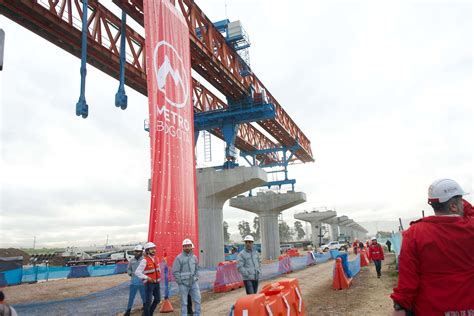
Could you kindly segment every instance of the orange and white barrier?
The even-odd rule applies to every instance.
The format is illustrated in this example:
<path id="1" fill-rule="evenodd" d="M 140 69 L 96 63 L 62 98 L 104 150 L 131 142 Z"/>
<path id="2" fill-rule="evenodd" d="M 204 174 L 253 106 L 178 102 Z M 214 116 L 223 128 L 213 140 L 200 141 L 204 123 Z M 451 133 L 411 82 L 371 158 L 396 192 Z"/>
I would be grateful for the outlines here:
<path id="1" fill-rule="evenodd" d="M 279 260 L 278 273 L 282 274 L 283 273 L 289 273 L 293 271 L 290 258 L 288 255 L 281 255 L 280 257 L 279 255 Z"/>
<path id="2" fill-rule="evenodd" d="M 237 269 L 236 261 L 225 261 L 219 263 L 217 267 L 216 278 L 214 284 L 214 292 L 216 293 L 227 292 L 239 288 L 243 287 L 243 281 L 241 276 Z"/>
<path id="3" fill-rule="evenodd" d="M 297 279 L 293 278 L 267 284 L 263 287 L 259 294 L 254 294 L 245 296 L 237 300 L 236 304 L 234 305 L 233 316 L 296 316 L 305 315 L 303 298 Z"/>
<path id="4" fill-rule="evenodd" d="M 352 282 L 352 278 L 347 278 L 344 272 L 342 265 L 342 261 L 341 257 L 336 259 L 333 281 L 333 289 L 337 290 L 349 288 Z"/>

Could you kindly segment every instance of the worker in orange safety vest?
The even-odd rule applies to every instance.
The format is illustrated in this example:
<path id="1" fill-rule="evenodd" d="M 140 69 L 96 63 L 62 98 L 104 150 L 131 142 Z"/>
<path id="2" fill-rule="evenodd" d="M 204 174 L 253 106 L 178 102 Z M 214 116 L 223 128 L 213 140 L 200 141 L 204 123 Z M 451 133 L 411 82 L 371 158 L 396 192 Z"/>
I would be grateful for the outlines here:
<path id="1" fill-rule="evenodd" d="M 134 274 L 145 283 L 145 301 L 144 316 L 151 316 L 159 303 L 160 303 L 160 268 L 158 256 L 156 254 L 156 246 L 153 242 L 149 242 L 144 245 L 145 255 L 145 260 L 142 260 L 139 265 Z"/>

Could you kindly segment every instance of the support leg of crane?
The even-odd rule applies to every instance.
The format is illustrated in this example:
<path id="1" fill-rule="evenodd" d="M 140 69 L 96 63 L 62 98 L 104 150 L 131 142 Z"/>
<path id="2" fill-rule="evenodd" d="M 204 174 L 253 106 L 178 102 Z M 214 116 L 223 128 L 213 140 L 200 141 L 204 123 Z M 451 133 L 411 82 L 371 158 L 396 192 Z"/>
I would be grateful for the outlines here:
<path id="1" fill-rule="evenodd" d="M 76 116 L 81 116 L 86 119 L 88 115 L 88 106 L 86 102 L 85 95 L 85 84 L 87 72 L 86 66 L 87 62 L 87 43 L 88 25 L 87 20 L 88 0 L 83 0 L 83 6 L 82 29 L 82 35 L 81 58 L 81 70 L 80 68 L 81 79 L 80 96 L 78 101 L 76 105 Z"/>
<path id="2" fill-rule="evenodd" d="M 121 29 L 120 42 L 120 64 L 119 66 L 120 70 L 119 83 L 119 87 L 117 92 L 115 96 L 115 107 L 119 107 L 123 110 L 127 109 L 128 98 L 125 92 L 124 86 L 125 74 L 126 52 L 126 12 L 122 11 Z"/>

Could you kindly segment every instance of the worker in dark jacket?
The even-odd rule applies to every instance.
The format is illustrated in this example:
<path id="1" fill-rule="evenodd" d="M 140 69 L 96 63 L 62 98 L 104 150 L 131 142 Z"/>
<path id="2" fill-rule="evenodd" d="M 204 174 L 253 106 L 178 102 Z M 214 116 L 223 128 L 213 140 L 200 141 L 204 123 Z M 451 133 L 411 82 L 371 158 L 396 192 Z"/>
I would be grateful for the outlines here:
<path id="1" fill-rule="evenodd" d="M 382 262 L 384 259 L 384 255 L 383 248 L 377 241 L 376 237 L 372 237 L 372 241 L 369 247 L 369 251 L 371 260 L 373 261 L 376 269 L 378 279 L 379 278 L 381 277 L 381 268 Z"/>
<path id="2" fill-rule="evenodd" d="M 388 238 L 386 242 L 387 243 L 385 243 L 388 249 L 389 254 L 391 251 L 391 246 L 392 244 L 390 240 Z"/>
<path id="3" fill-rule="evenodd" d="M 428 191 L 428 203 L 433 207 L 435 216 L 426 217 L 411 223 L 409 229 L 404 232 L 399 260 L 399 272 L 398 285 L 390 296 L 394 302 L 394 310 L 393 315 L 405 315 L 407 310 L 413 310 L 416 315 L 468 315 L 474 312 L 474 217 L 464 218 L 464 207 L 462 197 L 465 193 L 455 181 L 448 179 L 442 179 L 433 182 Z"/>

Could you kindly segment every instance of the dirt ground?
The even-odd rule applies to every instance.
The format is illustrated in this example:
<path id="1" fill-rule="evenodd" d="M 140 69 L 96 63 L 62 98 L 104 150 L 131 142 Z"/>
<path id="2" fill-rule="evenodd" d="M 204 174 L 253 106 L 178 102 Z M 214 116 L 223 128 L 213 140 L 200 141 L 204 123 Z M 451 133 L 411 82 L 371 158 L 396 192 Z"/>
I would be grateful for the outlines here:
<path id="1" fill-rule="evenodd" d="M 58 300 L 83 296 L 95 292 L 101 291 L 113 287 L 129 280 L 129 276 L 125 274 L 118 275 L 70 279 L 50 280 L 52 281 L 29 284 L 23 284 L 15 286 L 7 287 L 1 290 L 5 293 L 9 304 L 17 304 L 30 302 L 34 302 Z"/>
<path id="2" fill-rule="evenodd" d="M 347 290 L 341 290 L 337 291 L 332 289 L 332 276 L 334 261 L 331 261 L 288 274 L 281 278 L 262 282 L 259 288 L 267 283 L 284 278 L 297 278 L 302 292 L 306 311 L 306 315 L 378 315 L 391 315 L 392 305 L 389 295 L 397 280 L 394 270 L 394 255 L 388 253 L 382 267 L 382 278 L 377 280 L 373 264 L 368 267 L 362 268 L 360 273 L 354 278 L 352 286 Z M 120 275 L 52 281 L 34 284 L 25 284 L 3 289 L 8 299 L 9 303 L 16 304 L 34 301 L 48 301 L 82 296 L 95 292 L 110 288 L 124 282 L 130 278 L 125 274 Z M 208 291 L 202 293 L 202 315 L 228 315 L 231 307 L 239 297 L 246 295 L 243 288 L 226 293 L 215 293 Z M 176 311 L 167 315 L 179 315 L 179 302 L 177 297 L 173 297 L 171 301 Z M 134 311 L 133 315 L 141 315 L 141 311 Z M 58 298 L 58 292 L 62 294 Z"/>
<path id="3" fill-rule="evenodd" d="M 306 315 L 310 316 L 356 315 L 372 316 L 391 315 L 393 308 L 393 304 L 389 297 L 392 289 L 396 284 L 397 278 L 394 272 L 394 254 L 387 254 L 382 266 L 382 277 L 378 280 L 373 264 L 367 267 L 362 268 L 360 273 L 354 278 L 352 286 L 347 290 L 332 290 L 332 277 L 334 261 L 331 261 L 288 274 L 281 278 L 262 282 L 260 288 L 265 284 L 285 278 L 298 278 L 304 301 Z M 226 293 L 215 294 L 210 291 L 202 292 L 202 315 L 228 316 L 231 307 L 239 297 L 246 295 L 244 288 Z M 167 315 L 179 315 L 179 302 L 177 297 L 172 297 L 171 302 L 176 311 Z M 132 315 L 141 315 L 141 311 L 135 311 Z"/>

